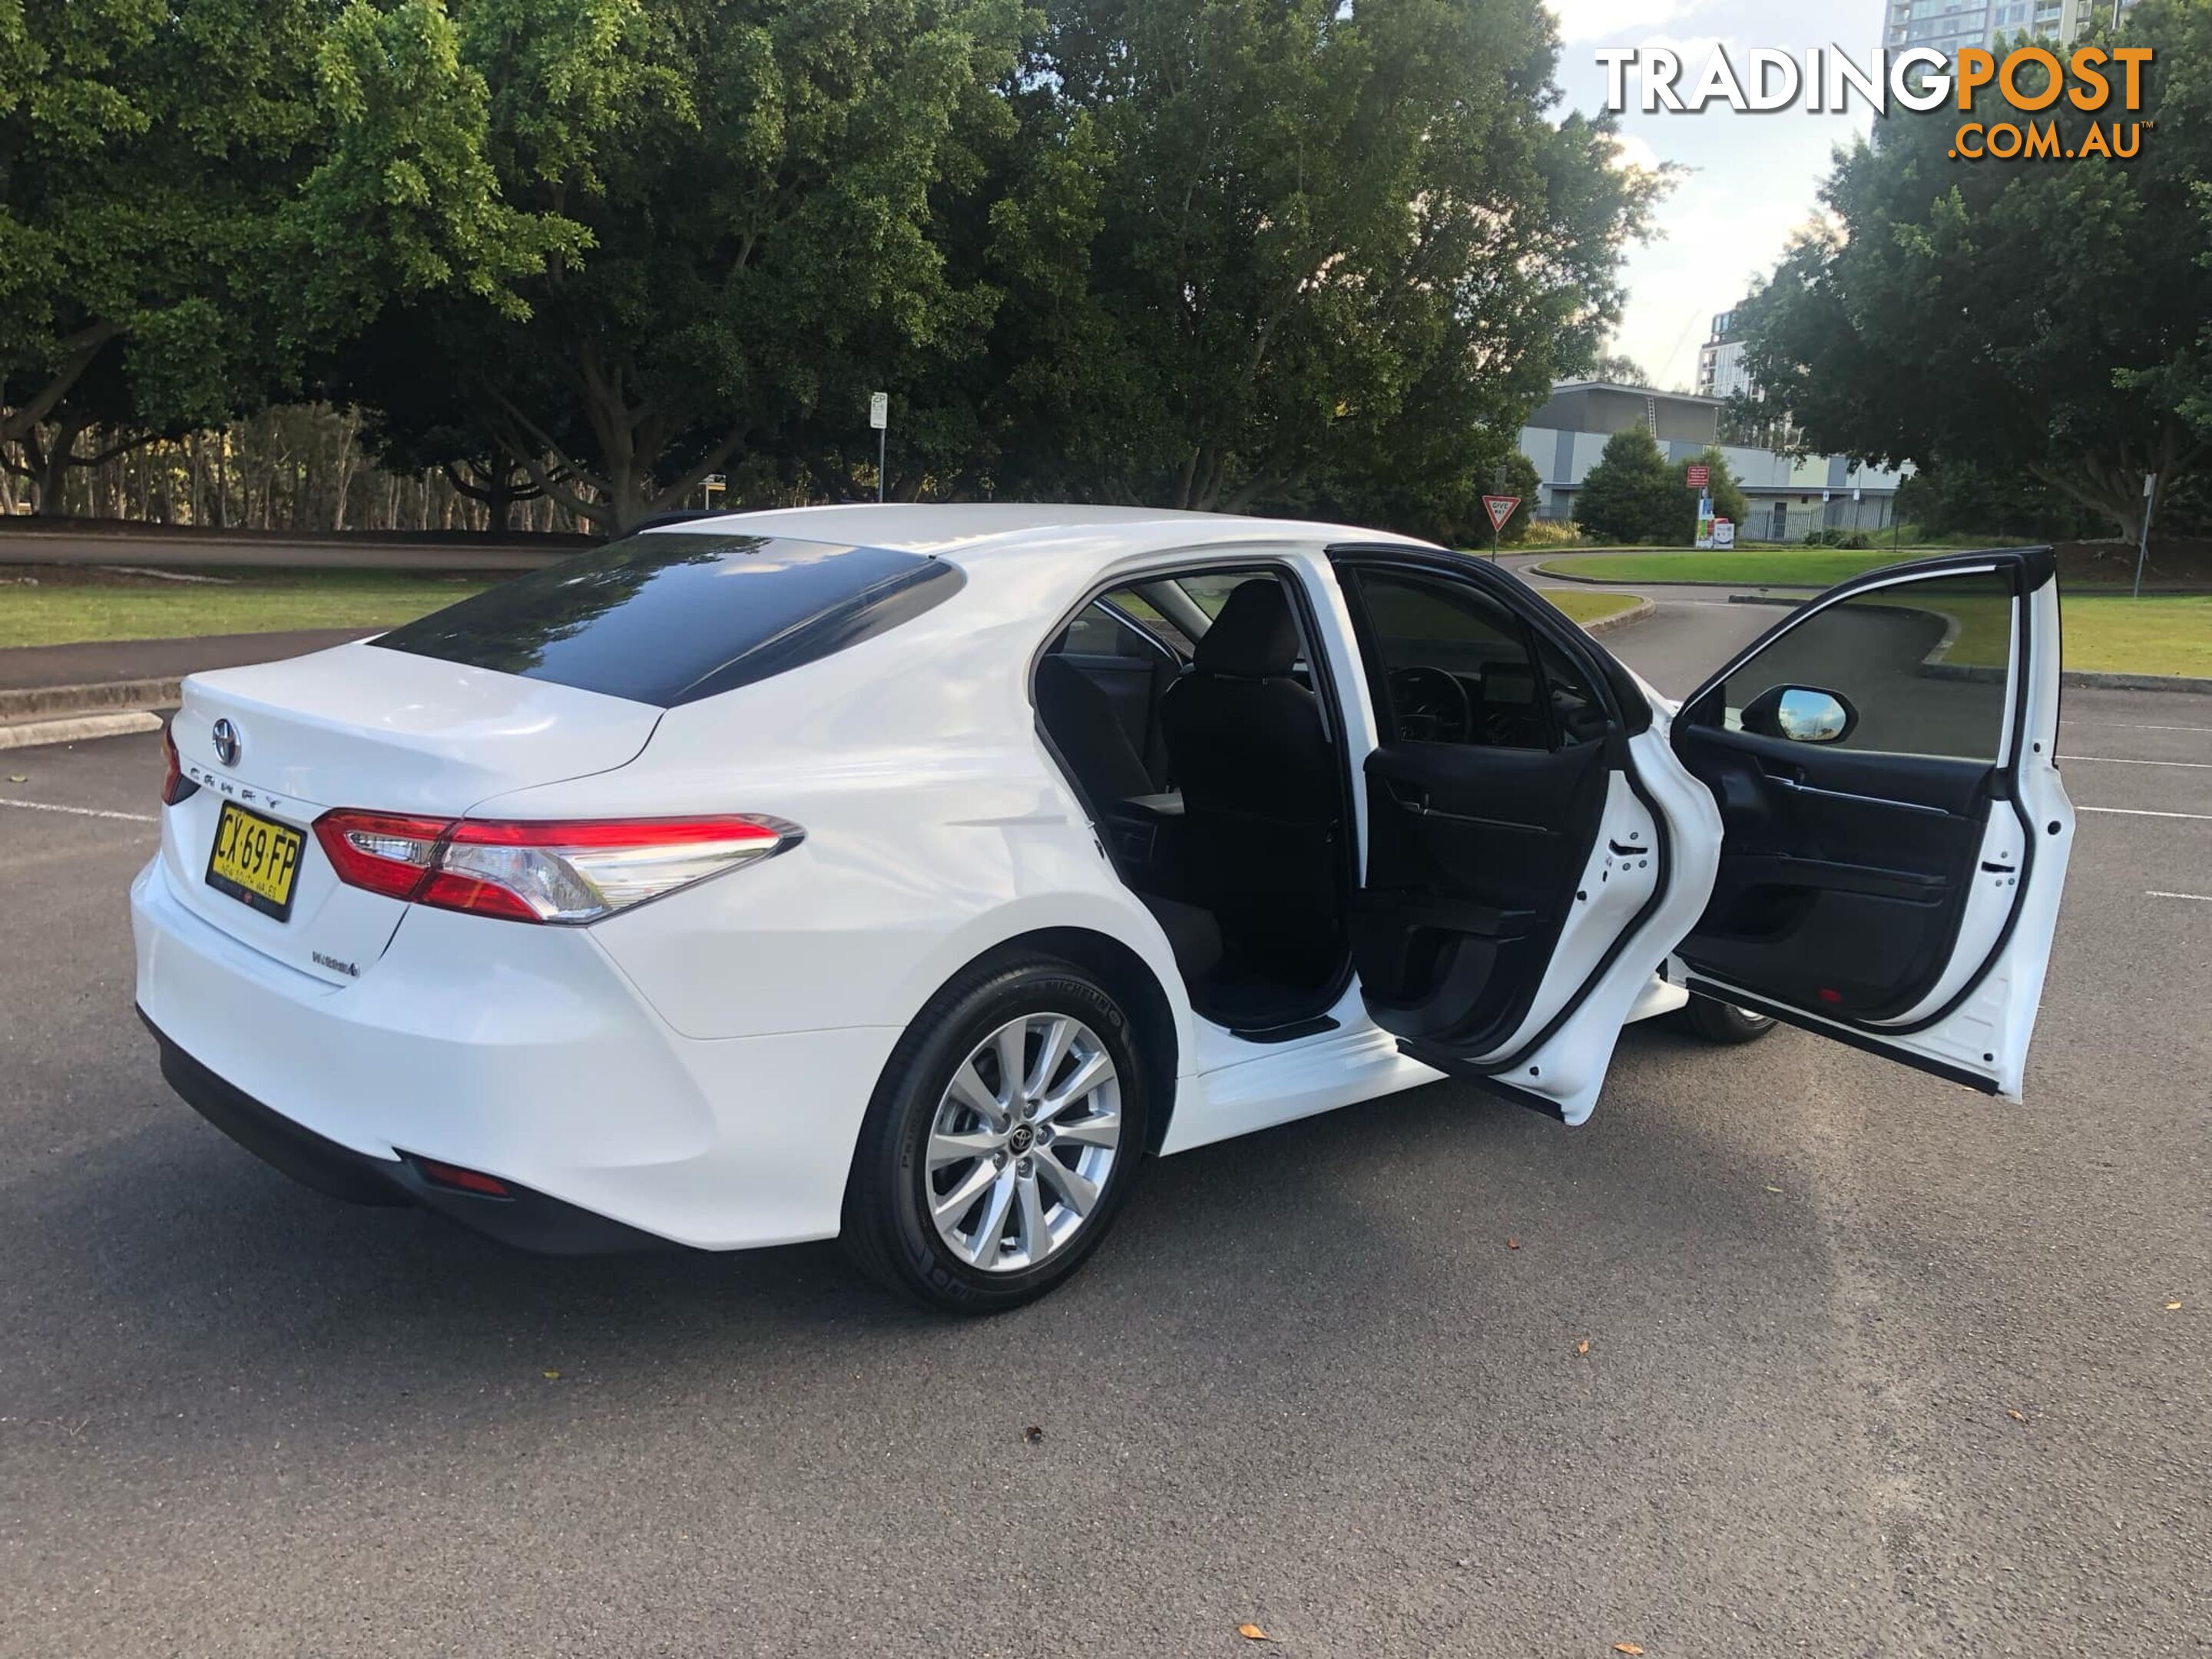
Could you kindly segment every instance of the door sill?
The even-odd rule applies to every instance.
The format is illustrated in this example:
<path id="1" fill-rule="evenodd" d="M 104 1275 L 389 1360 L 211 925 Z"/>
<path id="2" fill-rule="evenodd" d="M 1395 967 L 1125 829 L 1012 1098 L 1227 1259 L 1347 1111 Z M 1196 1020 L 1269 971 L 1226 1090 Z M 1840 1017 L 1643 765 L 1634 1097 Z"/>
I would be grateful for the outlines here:
<path id="1" fill-rule="evenodd" d="M 1230 1034 L 1240 1041 L 1261 1045 L 1284 1043 L 1340 1029 L 1340 1022 L 1332 1016 L 1326 1014 L 1284 1024 L 1253 1028 L 1229 1027 Z"/>

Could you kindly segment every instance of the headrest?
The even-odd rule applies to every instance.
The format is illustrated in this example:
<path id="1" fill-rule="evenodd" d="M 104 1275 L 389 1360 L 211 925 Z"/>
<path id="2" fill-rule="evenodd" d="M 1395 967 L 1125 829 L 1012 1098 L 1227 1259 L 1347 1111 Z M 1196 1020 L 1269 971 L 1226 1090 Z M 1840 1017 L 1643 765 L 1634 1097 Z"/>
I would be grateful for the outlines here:
<path id="1" fill-rule="evenodd" d="M 1265 578 L 1248 580 L 1232 590 L 1218 617 L 1196 644 L 1193 660 L 1197 671 L 1210 674 L 1257 679 L 1288 675 L 1295 665 L 1298 649 L 1297 635 L 1287 600 L 1277 579 Z"/>

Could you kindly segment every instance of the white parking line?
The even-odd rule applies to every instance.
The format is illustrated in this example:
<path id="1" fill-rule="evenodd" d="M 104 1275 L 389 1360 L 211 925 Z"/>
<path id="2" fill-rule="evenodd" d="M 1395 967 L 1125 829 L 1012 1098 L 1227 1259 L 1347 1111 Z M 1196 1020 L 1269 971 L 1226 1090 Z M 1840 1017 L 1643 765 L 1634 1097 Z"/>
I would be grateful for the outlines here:
<path id="1" fill-rule="evenodd" d="M 2154 890 L 2146 890 L 2145 896 L 2169 899 L 2179 899 L 2197 902 L 2212 902 L 2212 896 L 2160 891 Z"/>
<path id="2" fill-rule="evenodd" d="M 2087 726 L 2118 729 L 2145 730 L 2197 732 L 2212 734 L 2212 726 L 2178 726 L 2125 722 L 2075 720 L 2069 717 L 2064 722 L 2069 726 Z"/>
<path id="3" fill-rule="evenodd" d="M 2212 815 L 2178 812 L 2090 806 L 2077 806 L 2075 810 L 2080 812 L 2096 813 L 2196 821 L 2212 822 Z"/>
<path id="4" fill-rule="evenodd" d="M 2063 755 L 2057 757 L 2062 763 L 2082 763 L 2145 765 L 2179 768 L 2188 769 L 2212 769 L 2212 763 L 2191 763 L 2163 760 Z"/>
<path id="5" fill-rule="evenodd" d="M 107 819 L 150 823 L 159 823 L 159 819 L 152 816 L 25 800 L 0 797 L 0 805 Z"/>

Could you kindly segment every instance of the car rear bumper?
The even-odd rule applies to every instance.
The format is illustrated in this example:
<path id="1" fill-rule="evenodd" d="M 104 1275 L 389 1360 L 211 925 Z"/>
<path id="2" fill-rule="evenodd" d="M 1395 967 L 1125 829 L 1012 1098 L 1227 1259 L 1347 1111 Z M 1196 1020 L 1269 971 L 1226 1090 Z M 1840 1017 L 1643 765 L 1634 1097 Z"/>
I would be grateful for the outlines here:
<path id="1" fill-rule="evenodd" d="M 416 1159 L 372 1158 L 316 1133 L 252 1097 L 190 1056 L 141 1012 L 141 1016 L 159 1044 L 163 1077 L 179 1097 L 225 1133 L 274 1167 L 310 1188 L 347 1201 L 374 1205 L 417 1204 L 513 1246 L 546 1254 L 585 1255 L 669 1248 L 669 1241 L 510 1182 L 506 1197 L 466 1192 L 428 1180 Z"/>
<path id="2" fill-rule="evenodd" d="M 165 1075 L 195 1108 L 276 1167 L 343 1198 L 422 1203 L 515 1243 L 542 1249 L 630 1249 L 647 1240 L 726 1249 L 835 1236 L 858 1127 L 897 1031 L 850 1027 L 716 1041 L 684 1038 L 666 1025 L 586 929 L 531 927 L 434 910 L 410 911 L 387 950 L 352 983 L 332 987 L 234 939 L 184 905 L 158 860 L 131 887 L 138 1008 L 161 1042 Z M 512 1203 L 438 1188 L 421 1175 L 424 1158 L 485 1174 L 521 1194 Z"/>

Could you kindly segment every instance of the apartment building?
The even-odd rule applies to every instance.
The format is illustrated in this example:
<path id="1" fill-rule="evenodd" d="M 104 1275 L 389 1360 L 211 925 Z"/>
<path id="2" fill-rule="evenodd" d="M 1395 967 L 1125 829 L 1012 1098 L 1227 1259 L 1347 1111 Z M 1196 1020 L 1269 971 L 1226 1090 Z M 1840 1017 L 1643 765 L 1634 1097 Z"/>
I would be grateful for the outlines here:
<path id="1" fill-rule="evenodd" d="M 2131 10 L 2136 0 L 1886 0 L 1884 43 L 1892 52 L 1907 47 L 1929 47 L 1948 54 L 1967 46 L 1986 46 L 1997 40 L 2009 40 L 2021 33 L 2061 45 L 2069 42 L 2094 22 L 2115 23 Z"/>

